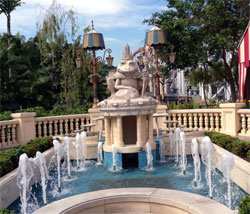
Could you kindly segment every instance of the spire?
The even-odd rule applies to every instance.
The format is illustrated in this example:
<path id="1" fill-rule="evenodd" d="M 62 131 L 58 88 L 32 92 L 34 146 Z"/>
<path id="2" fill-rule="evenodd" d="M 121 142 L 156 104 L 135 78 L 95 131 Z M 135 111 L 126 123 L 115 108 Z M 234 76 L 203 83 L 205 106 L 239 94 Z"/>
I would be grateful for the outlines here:
<path id="1" fill-rule="evenodd" d="M 132 60 L 133 59 L 133 55 L 131 51 L 130 53 L 130 48 L 128 44 L 126 44 L 125 48 L 125 52 L 126 53 L 122 52 L 122 59 L 125 60 Z"/>

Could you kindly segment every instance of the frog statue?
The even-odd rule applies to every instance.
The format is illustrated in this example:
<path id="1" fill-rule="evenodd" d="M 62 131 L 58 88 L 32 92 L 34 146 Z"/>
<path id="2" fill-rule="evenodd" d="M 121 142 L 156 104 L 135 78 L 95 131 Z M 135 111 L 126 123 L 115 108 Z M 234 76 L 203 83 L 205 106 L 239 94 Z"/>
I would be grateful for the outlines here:
<path id="1" fill-rule="evenodd" d="M 111 93 L 111 97 L 108 99 L 133 99 L 142 96 L 142 98 L 145 94 L 146 89 L 149 81 L 149 75 L 147 71 L 146 70 L 140 71 L 136 62 L 134 61 L 132 52 L 130 52 L 130 48 L 128 44 L 127 44 L 125 48 L 125 52 L 122 53 L 122 59 L 120 63 L 117 68 L 116 73 L 111 77 L 107 78 L 107 84 L 109 89 Z"/>

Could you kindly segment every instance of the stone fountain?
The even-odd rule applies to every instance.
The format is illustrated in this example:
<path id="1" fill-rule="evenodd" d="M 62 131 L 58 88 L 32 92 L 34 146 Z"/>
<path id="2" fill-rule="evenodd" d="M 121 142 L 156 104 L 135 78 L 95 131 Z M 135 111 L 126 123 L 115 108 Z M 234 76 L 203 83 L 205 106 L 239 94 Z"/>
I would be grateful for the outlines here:
<path id="1" fill-rule="evenodd" d="M 140 71 L 137 64 L 134 60 L 128 44 L 125 46 L 125 52 L 122 53 L 122 59 L 115 73 L 112 77 L 107 78 L 107 83 L 108 87 L 111 92 L 111 96 L 108 99 L 104 100 L 97 105 L 104 118 L 105 124 L 105 142 L 103 147 L 104 153 L 104 161 L 107 166 L 111 167 L 112 163 L 112 145 L 113 143 L 117 151 L 116 163 L 118 167 L 122 167 L 127 164 L 131 164 L 136 167 L 142 168 L 147 166 L 146 151 L 146 143 L 149 142 L 152 149 L 153 156 L 155 157 L 155 150 L 156 146 L 153 137 L 153 113 L 155 113 L 158 102 L 154 99 L 145 95 L 145 94 L 149 80 L 149 75 L 146 68 Z"/>

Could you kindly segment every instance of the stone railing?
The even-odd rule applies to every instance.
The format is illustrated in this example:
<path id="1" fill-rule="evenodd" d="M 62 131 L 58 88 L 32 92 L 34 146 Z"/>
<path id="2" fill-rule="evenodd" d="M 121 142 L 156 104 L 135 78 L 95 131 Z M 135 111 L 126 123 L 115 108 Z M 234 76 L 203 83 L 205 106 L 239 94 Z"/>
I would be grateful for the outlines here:
<path id="1" fill-rule="evenodd" d="M 74 132 L 76 130 L 82 129 L 82 125 L 85 125 L 90 124 L 90 115 L 88 114 L 78 114 L 76 115 L 67 115 L 59 116 L 43 117 L 35 118 L 36 136 L 37 137 L 51 136 L 62 135 Z M 88 132 L 90 128 L 86 128 Z"/>
<path id="2" fill-rule="evenodd" d="M 164 112 L 160 106 L 159 111 L 157 107 L 157 113 L 164 115 L 161 119 L 158 119 L 158 128 L 162 130 L 167 130 L 178 126 L 183 127 L 184 131 L 187 130 L 200 130 L 215 131 L 227 134 L 234 136 L 248 136 L 250 140 L 250 109 L 244 109 L 246 104 L 242 103 L 224 103 L 226 104 L 221 104 L 219 109 L 192 109 L 170 110 L 164 110 Z M 157 129 L 156 123 L 154 123 L 154 128 Z"/>
<path id="3" fill-rule="evenodd" d="M 193 109 L 171 110 L 167 110 L 166 106 L 160 105 L 156 109 L 158 114 L 168 115 L 157 119 L 158 128 L 165 130 L 179 126 L 183 127 L 186 130 L 207 130 L 212 131 L 212 130 L 234 136 L 250 136 L 250 109 L 244 109 L 245 105 L 242 103 L 228 103 L 226 104 L 221 104 L 219 109 Z M 92 126 L 93 131 L 99 131 L 103 128 L 95 121 L 94 124 L 91 124 L 93 118 L 99 117 L 100 113 L 98 109 L 87 114 L 67 115 L 35 118 L 35 113 L 31 112 L 27 113 L 18 113 L 12 114 L 13 120 L 5 121 L 0 121 L 0 150 L 11 148 L 17 145 L 22 145 L 26 143 L 31 139 L 38 137 L 54 136 L 67 134 L 83 128 L 83 124 L 88 132 Z M 154 128 L 156 128 L 156 124 L 154 121 Z"/>
<path id="4" fill-rule="evenodd" d="M 241 127 L 239 134 L 239 136 L 249 136 L 250 138 L 250 109 L 240 109 L 236 112 L 240 115 Z"/>
<path id="5" fill-rule="evenodd" d="M 168 128 L 172 127 L 175 128 L 178 126 L 184 127 L 184 129 L 193 130 L 209 130 L 218 131 L 219 133 L 221 126 L 221 110 L 219 109 L 189 109 L 187 110 L 169 110 L 167 111 L 168 115 L 166 118 L 167 121 L 178 121 L 175 123 L 168 123 L 164 126 Z"/>
<path id="6" fill-rule="evenodd" d="M 19 123 L 19 121 L 13 120 L 9 120 L 7 121 L 0 121 L 0 149 L 6 149 L 11 148 L 18 145 L 17 140 L 17 127 Z"/>

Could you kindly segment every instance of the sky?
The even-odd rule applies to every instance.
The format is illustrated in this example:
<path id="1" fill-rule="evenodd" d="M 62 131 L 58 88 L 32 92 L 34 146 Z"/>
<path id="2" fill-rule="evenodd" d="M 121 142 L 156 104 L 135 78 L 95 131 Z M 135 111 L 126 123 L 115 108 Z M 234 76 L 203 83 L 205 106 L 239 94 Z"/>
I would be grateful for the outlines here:
<path id="1" fill-rule="evenodd" d="M 83 29 L 91 24 L 92 19 L 94 22 L 95 30 L 103 35 L 106 48 L 111 48 L 112 52 L 111 54 L 114 58 L 114 65 L 117 66 L 121 59 L 121 54 L 127 42 L 130 46 L 131 51 L 136 51 L 139 47 L 143 46 L 143 41 L 145 37 L 145 32 L 153 27 L 142 23 L 144 19 L 150 18 L 153 14 L 151 13 L 160 12 L 167 9 L 166 4 L 166 0 L 57 0 L 65 10 L 73 9 L 76 14 L 77 20 L 77 24 L 79 27 L 78 35 L 84 35 Z M 27 39 L 36 35 L 36 23 L 44 12 L 49 8 L 52 3 L 52 0 L 21 0 L 26 4 L 24 4 L 11 13 L 11 28 L 12 34 L 16 34 L 18 32 L 26 37 Z M 0 17 L 0 33 L 7 32 L 6 16 L 3 13 Z M 103 56 L 103 51 L 98 51 L 96 56 Z"/>

